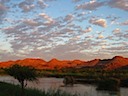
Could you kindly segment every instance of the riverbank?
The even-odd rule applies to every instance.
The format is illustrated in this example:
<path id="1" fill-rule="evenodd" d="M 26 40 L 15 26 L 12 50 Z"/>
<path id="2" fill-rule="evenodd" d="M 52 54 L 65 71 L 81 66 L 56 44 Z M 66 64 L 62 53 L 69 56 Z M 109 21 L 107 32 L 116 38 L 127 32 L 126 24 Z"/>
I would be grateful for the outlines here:
<path id="1" fill-rule="evenodd" d="M 25 96 L 75 96 L 73 95 L 72 95 L 68 93 L 62 91 L 58 89 L 59 90 L 49 90 L 46 92 L 47 91 L 43 91 L 36 89 L 26 88 L 25 91 Z M 20 86 L 8 83 L 2 82 L 0 82 L 0 96 L 20 96 L 20 92 L 21 92 Z M 78 95 L 74 95 L 76 96 Z"/>
<path id="2" fill-rule="evenodd" d="M 50 92 L 49 89 L 52 90 L 58 90 L 56 89 L 63 90 L 60 92 L 64 92 L 72 94 L 68 96 L 72 96 L 74 94 L 78 94 L 74 96 L 113 96 L 111 95 L 110 95 L 111 93 L 116 94 L 114 96 L 127 96 L 128 92 L 128 90 L 127 92 L 128 88 L 122 88 L 121 86 L 120 91 L 116 92 L 105 91 L 101 90 L 102 91 L 96 90 L 97 86 L 95 86 L 92 84 L 74 84 L 74 86 L 63 86 L 63 78 L 56 78 L 50 77 L 48 78 L 44 77 L 42 78 L 38 78 L 38 82 L 27 82 L 27 88 L 37 89 L 43 91 L 45 90 L 46 92 Z M 18 81 L 13 78 L 9 76 L 1 76 L 0 79 L 0 81 L 2 81 L 14 84 L 17 85 L 15 84 L 19 84 Z M 9 95 L 1 95 L 0 93 L 0 96 L 11 96 Z M 118 93 L 121 95 L 116 95 Z M 52 95 L 47 95 L 49 96 L 54 96 Z M 0 90 L 2 91 L 1 88 Z M 16 95 L 19 96 L 21 95 Z M 39 95 L 34 95 L 37 96 Z M 46 95 L 42 95 L 45 96 L 46 96 Z M 62 96 L 64 95 L 59 95 Z M 14 94 L 13 96 L 15 96 Z"/>

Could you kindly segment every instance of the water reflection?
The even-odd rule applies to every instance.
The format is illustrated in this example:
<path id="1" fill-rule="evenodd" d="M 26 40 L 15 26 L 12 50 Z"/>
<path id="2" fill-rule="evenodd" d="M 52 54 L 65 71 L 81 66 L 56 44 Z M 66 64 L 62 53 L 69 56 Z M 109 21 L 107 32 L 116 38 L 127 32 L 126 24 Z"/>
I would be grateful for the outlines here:
<path id="1" fill-rule="evenodd" d="M 87 84 L 86 85 L 82 84 L 76 84 L 72 87 L 70 86 L 64 87 L 62 81 L 63 83 L 63 79 L 61 78 L 39 78 L 38 82 L 28 82 L 28 87 L 35 88 L 37 88 L 41 90 L 46 90 L 46 91 L 50 89 L 54 90 L 59 89 L 67 92 L 73 94 L 79 94 L 81 96 L 128 96 L 128 88 L 122 88 L 121 87 L 120 92 L 112 92 L 102 91 L 98 91 L 96 90 L 96 86 L 91 85 Z M 0 81 L 3 81 L 11 83 L 18 84 L 17 80 L 13 79 L 12 77 L 6 76 L 1 76 L 0 79 Z"/>

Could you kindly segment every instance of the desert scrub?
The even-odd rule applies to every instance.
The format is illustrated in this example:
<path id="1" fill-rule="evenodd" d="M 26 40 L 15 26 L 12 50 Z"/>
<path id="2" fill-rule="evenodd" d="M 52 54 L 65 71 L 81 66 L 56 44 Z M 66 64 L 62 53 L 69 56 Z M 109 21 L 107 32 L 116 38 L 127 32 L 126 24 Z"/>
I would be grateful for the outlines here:
<path id="1" fill-rule="evenodd" d="M 75 94 L 73 95 L 70 94 L 62 91 L 58 89 L 59 90 L 51 90 L 45 91 L 41 91 L 37 89 L 26 88 L 25 91 L 25 95 L 23 96 L 79 96 Z M 19 85 L 15 85 L 7 83 L 1 82 L 0 83 L 0 96 L 20 96 L 21 90 Z"/>

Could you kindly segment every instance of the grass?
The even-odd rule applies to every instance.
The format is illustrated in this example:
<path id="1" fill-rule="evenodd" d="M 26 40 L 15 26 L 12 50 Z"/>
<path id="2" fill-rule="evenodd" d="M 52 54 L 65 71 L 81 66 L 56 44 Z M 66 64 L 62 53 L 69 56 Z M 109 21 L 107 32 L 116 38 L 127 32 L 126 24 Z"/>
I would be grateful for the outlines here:
<path id="1" fill-rule="evenodd" d="M 71 95 L 71 94 L 61 91 L 62 90 L 48 90 L 47 92 L 45 91 L 41 91 L 37 89 L 26 88 L 25 91 L 25 96 L 79 96 L 74 94 L 75 95 Z M 20 86 L 7 83 L 1 82 L 0 83 L 0 96 L 20 96 L 21 90 L 20 91 Z"/>

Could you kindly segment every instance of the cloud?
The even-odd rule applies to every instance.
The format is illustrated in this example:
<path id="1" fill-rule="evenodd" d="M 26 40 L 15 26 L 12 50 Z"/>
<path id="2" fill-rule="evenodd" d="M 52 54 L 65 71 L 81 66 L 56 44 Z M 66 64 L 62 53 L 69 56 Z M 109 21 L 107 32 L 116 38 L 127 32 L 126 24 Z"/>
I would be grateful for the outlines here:
<path id="1" fill-rule="evenodd" d="M 69 59 L 67 60 L 72 59 L 84 59 L 84 57 L 86 57 L 88 53 L 89 52 L 81 52 L 81 51 L 86 49 L 86 50 L 91 48 L 91 41 L 89 40 L 87 40 L 83 42 L 75 43 L 75 42 L 79 40 L 77 37 L 73 37 L 75 38 L 71 38 L 66 44 L 55 46 L 57 47 L 52 48 L 52 50 L 50 50 L 50 54 L 51 52 L 53 56 L 52 59 L 53 57 L 56 58 L 54 57 L 61 59 Z M 63 54 L 59 54 L 62 52 L 63 52 Z M 86 46 L 85 44 L 86 42 Z M 90 56 L 89 54 L 88 56 Z"/>
<path id="2" fill-rule="evenodd" d="M 28 25 L 33 26 L 37 26 L 38 24 L 39 23 L 31 19 L 26 19 L 28 20 L 24 20 L 23 22 Z"/>
<path id="3" fill-rule="evenodd" d="M 114 34 L 117 34 L 121 32 L 121 29 L 119 28 L 117 28 L 112 31 Z"/>
<path id="4" fill-rule="evenodd" d="M 0 55 L 1 53 L 12 52 L 11 45 L 10 46 L 9 42 L 5 42 L 3 39 L 1 42 L 0 40 L 0 47 L 1 45 L 0 50 Z"/>
<path id="5" fill-rule="evenodd" d="M 125 21 L 121 23 L 120 24 L 120 25 L 124 25 L 127 26 L 128 24 L 128 20 Z"/>
<path id="6" fill-rule="evenodd" d="M 95 10 L 100 7 L 104 5 L 104 2 L 98 2 L 95 0 L 91 0 L 90 2 L 86 2 L 82 4 L 76 6 L 76 9 L 89 10 Z"/>
<path id="7" fill-rule="evenodd" d="M 128 37 L 128 33 L 127 33 L 122 36 L 122 37 L 126 39 L 127 41 Z"/>
<path id="8" fill-rule="evenodd" d="M 103 39 L 105 37 L 101 34 L 96 38 L 99 39 Z"/>
<path id="9" fill-rule="evenodd" d="M 128 11 L 128 1 L 126 0 L 109 0 L 107 4 L 109 6 L 113 8 L 117 8 L 123 10 Z"/>
<path id="10" fill-rule="evenodd" d="M 33 0 L 28 0 L 24 1 L 20 3 L 19 2 L 19 6 L 18 4 L 19 8 L 21 8 L 23 12 L 28 12 L 32 10 L 33 8 L 34 10 L 35 5 L 33 4 Z M 31 2 L 30 3 L 30 1 L 31 1 Z"/>
<path id="11" fill-rule="evenodd" d="M 68 14 L 65 18 L 64 20 L 67 21 L 72 21 L 74 19 L 74 15 L 70 14 Z"/>
<path id="12" fill-rule="evenodd" d="M 56 1 L 58 0 L 40 0 L 42 1 L 49 2 Z"/>
<path id="13" fill-rule="evenodd" d="M 4 5 L 0 3 L 0 15 L 4 13 L 7 9 Z"/>
<path id="14" fill-rule="evenodd" d="M 51 18 L 45 13 L 41 13 L 38 15 L 44 18 L 47 19 Z"/>
<path id="15" fill-rule="evenodd" d="M 89 23 L 100 26 L 105 28 L 106 26 L 107 28 L 107 21 L 104 19 L 99 19 L 91 18 L 89 21 Z"/>
<path id="16" fill-rule="evenodd" d="M 107 47 L 103 45 L 103 46 L 100 47 L 103 49 L 105 49 Z"/>
<path id="17" fill-rule="evenodd" d="M 114 40 L 114 36 L 110 35 L 111 36 L 108 36 L 104 39 L 109 40 Z"/>
<path id="18" fill-rule="evenodd" d="M 112 30 L 113 35 L 109 30 L 109 27 L 104 30 L 106 31 L 101 33 L 102 27 L 107 27 L 107 19 L 109 23 L 112 21 L 114 25 L 117 22 L 115 21 L 120 22 L 124 16 L 122 15 L 120 19 L 117 18 L 118 14 L 111 15 L 108 12 L 108 15 L 100 14 L 97 15 L 94 10 L 96 10 L 96 12 L 99 12 L 98 8 L 100 7 L 100 9 L 103 5 L 106 6 L 104 1 L 105 2 L 110 2 L 110 0 L 90 0 L 90 2 L 81 3 L 85 1 L 79 0 L 72 0 L 73 6 L 71 7 L 79 9 L 77 10 L 71 10 L 73 9 L 63 12 L 65 13 L 60 15 L 56 14 L 57 15 L 51 13 L 53 13 L 54 5 L 61 1 L 58 0 L 57 2 L 52 2 L 51 4 L 51 1 L 56 1 L 54 0 L 21 0 L 23 1 L 13 2 L 0 3 L 0 14 L 2 14 L 3 19 L 5 23 L 1 26 L 2 32 L 0 32 L 5 34 L 5 37 L 2 37 L 6 40 L 2 44 L 8 42 L 7 45 L 10 44 L 7 48 L 5 44 L 0 46 L 5 46 L 0 48 L 0 52 L 3 54 L 2 59 L 5 59 L 6 55 L 8 55 L 7 58 L 12 59 L 18 58 L 35 57 L 41 57 L 49 59 L 54 57 L 64 59 L 77 59 L 82 58 L 84 59 L 91 58 L 91 60 L 93 55 L 95 59 L 94 53 L 101 49 L 106 50 L 108 49 L 105 49 L 112 46 L 108 45 L 111 41 L 115 42 L 119 42 L 119 40 L 126 41 L 127 41 L 128 35 L 126 31 L 128 30 L 124 29 L 124 31 L 120 32 L 122 29 L 119 30 L 118 28 Z M 125 22 L 119 23 L 117 24 L 120 25 L 128 25 L 126 20 Z M 96 34 L 92 32 L 94 29 L 100 33 Z M 57 11 L 59 12 L 65 7 L 61 6 L 63 7 Z M 95 25 L 93 30 L 93 24 L 101 27 L 97 27 Z M 102 19 L 108 16 L 112 16 L 105 19 Z M 6 12 L 8 12 L 8 16 L 5 16 Z M 5 54 L 1 52 L 2 51 L 6 51 L 6 53 Z M 102 43 L 103 40 L 107 40 L 106 42 Z M 17 15 L 13 13 L 18 12 Z M 122 34 L 116 34 L 114 33 L 119 33 L 118 32 Z M 7 0 L 1 0 L 3 2 Z M 45 11 L 44 7 L 45 8 L 48 7 Z M 4 50 L 4 47 L 6 47 L 6 50 Z M 99 55 L 103 56 L 103 53 Z M 77 6 L 76 7 L 77 4 L 81 4 Z M 108 32 L 106 36 L 106 32 Z M 63 51 L 63 54 L 59 54 L 62 53 Z M 8 10 L 9 7 L 9 12 Z"/>
<path id="19" fill-rule="evenodd" d="M 54 0 L 23 0 L 22 2 L 18 4 L 18 7 L 24 12 L 29 12 L 36 8 L 38 9 L 34 10 L 35 11 L 42 9 L 46 9 L 44 8 L 48 7 L 48 3 L 47 5 L 46 2 L 56 1 Z"/>
<path id="20" fill-rule="evenodd" d="M 38 0 L 37 3 L 39 6 L 39 7 L 44 9 L 45 8 L 48 6 L 43 0 Z"/>
<path id="21" fill-rule="evenodd" d="M 123 46 L 125 45 L 121 45 L 117 44 L 119 45 L 115 47 L 115 46 L 107 48 L 107 50 L 114 51 L 114 50 L 117 51 L 121 51 L 124 52 L 122 50 L 126 51 L 127 49 L 127 45 Z"/>
<path id="22" fill-rule="evenodd" d="M 65 28 L 60 31 L 65 34 L 67 32 L 74 32 L 74 30 L 70 28 Z"/>
<path id="23" fill-rule="evenodd" d="M 92 27 L 88 27 L 84 30 L 82 31 L 84 32 L 91 32 L 92 31 Z"/>
<path id="24" fill-rule="evenodd" d="M 3 19 L 5 14 L 6 14 L 7 10 L 7 7 L 3 4 L 0 2 L 0 24 L 2 20 Z"/>
<path id="25" fill-rule="evenodd" d="M 128 32 L 128 30 L 125 30 L 125 32 Z"/>
<path id="26" fill-rule="evenodd" d="M 40 18 L 32 19 L 26 19 L 25 21 L 25 19 L 18 21 L 21 23 L 16 23 L 16 25 L 13 25 L 9 27 L 6 27 L 2 28 L 2 32 L 5 33 L 8 38 L 7 39 L 11 45 L 11 49 L 12 47 L 14 54 L 15 52 L 15 56 L 20 55 L 21 54 L 23 56 L 28 56 L 29 53 L 30 55 L 33 50 L 37 50 L 37 51 L 41 48 L 42 50 L 46 50 L 43 48 L 47 48 L 49 46 L 54 46 L 58 45 L 59 41 L 62 42 L 64 41 L 61 39 L 59 39 L 55 38 L 59 36 L 59 35 L 55 33 L 60 32 L 58 31 L 62 29 L 57 29 L 57 32 L 54 32 L 53 30 L 54 26 L 58 28 L 59 24 L 59 22 L 55 22 L 55 23 L 51 25 L 47 25 L 46 27 L 46 23 L 40 22 L 37 20 L 42 18 L 42 17 Z M 49 16 L 45 14 L 46 15 L 42 15 L 45 19 L 50 21 L 51 20 Z M 27 49 L 24 47 L 28 46 Z M 65 32 L 63 35 L 66 34 Z M 24 51 L 28 50 L 27 51 L 27 52 Z M 39 54 L 35 55 L 38 56 L 38 55 Z M 10 38 L 11 40 L 8 39 Z M 41 21 L 43 21 L 42 19 Z M 40 52 L 42 52 L 41 50 Z"/>
<path id="27" fill-rule="evenodd" d="M 82 0 L 72 0 L 72 2 L 77 3 L 75 2 L 80 2 Z"/>
<path id="28" fill-rule="evenodd" d="M 40 13 L 39 16 L 45 19 L 46 23 L 45 21 L 45 25 L 50 25 L 56 22 L 54 21 L 56 20 L 51 19 L 53 18 L 49 16 L 45 13 Z"/>

